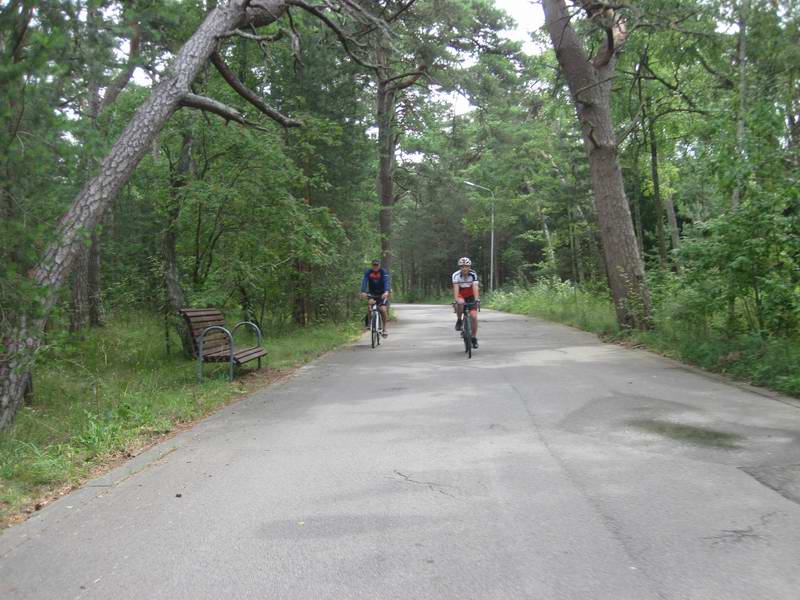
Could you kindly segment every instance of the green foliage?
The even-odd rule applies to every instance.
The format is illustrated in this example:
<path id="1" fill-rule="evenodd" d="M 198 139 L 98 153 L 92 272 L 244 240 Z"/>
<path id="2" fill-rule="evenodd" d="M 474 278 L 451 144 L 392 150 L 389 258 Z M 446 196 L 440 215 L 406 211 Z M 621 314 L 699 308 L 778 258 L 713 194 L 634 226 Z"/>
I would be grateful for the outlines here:
<path id="1" fill-rule="evenodd" d="M 489 295 L 485 303 L 486 307 L 521 314 L 528 314 L 578 327 L 602 335 L 618 334 L 620 330 L 608 294 L 603 292 L 580 287 L 554 277 L 540 280 L 534 285 L 501 290 Z"/>

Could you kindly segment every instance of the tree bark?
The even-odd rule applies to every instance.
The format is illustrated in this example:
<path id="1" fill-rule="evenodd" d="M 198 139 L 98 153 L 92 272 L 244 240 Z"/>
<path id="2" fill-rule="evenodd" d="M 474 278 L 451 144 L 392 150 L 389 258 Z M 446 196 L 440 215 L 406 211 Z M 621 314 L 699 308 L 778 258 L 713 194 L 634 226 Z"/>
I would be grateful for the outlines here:
<path id="1" fill-rule="evenodd" d="M 88 302 L 89 325 L 95 327 L 102 326 L 102 305 L 101 272 L 100 234 L 96 229 L 92 234 L 91 243 L 89 250 L 89 260 L 87 276 Z"/>
<path id="2" fill-rule="evenodd" d="M 382 78 L 378 83 L 377 90 L 377 116 L 379 159 L 379 165 L 377 181 L 377 190 L 380 203 L 379 226 L 381 245 L 381 258 L 384 269 L 390 269 L 392 260 L 391 247 L 391 242 L 394 200 L 394 176 L 396 160 L 396 147 L 397 137 L 394 128 L 396 101 L 396 91 Z"/>
<path id="3" fill-rule="evenodd" d="M 191 154 L 193 143 L 193 137 L 191 132 L 184 132 L 182 140 L 182 144 L 178 160 L 171 175 L 171 201 L 167 211 L 167 220 L 162 239 L 163 274 L 170 316 L 175 325 L 175 329 L 181 341 L 183 355 L 192 356 L 192 342 L 190 333 L 183 319 L 178 317 L 178 311 L 186 306 L 185 294 L 180 282 L 176 245 L 178 236 L 177 225 L 182 203 L 182 189 L 186 184 L 192 165 Z"/>
<path id="4" fill-rule="evenodd" d="M 394 178 L 396 166 L 396 152 L 399 136 L 397 124 L 397 99 L 400 92 L 414 85 L 425 72 L 427 67 L 423 64 L 418 66 L 416 70 L 392 76 L 390 70 L 391 55 L 392 50 L 379 44 L 375 51 L 375 73 L 377 78 L 376 115 L 378 134 L 379 166 L 377 180 L 377 191 L 380 203 L 379 228 L 381 243 L 381 258 L 384 268 L 390 269 L 392 260 L 391 243 L 393 216 L 393 209 L 399 198 L 394 191 Z"/>
<path id="5" fill-rule="evenodd" d="M 633 208 L 633 214 L 635 234 L 640 257 L 644 258 L 644 249 L 643 226 L 641 212 L 641 201 L 642 191 L 640 171 L 639 152 L 639 144 L 637 139 L 634 154 L 634 198 L 630 201 Z"/>
<path id="6" fill-rule="evenodd" d="M 677 221 L 676 213 L 673 200 L 672 195 L 667 195 L 666 200 L 666 208 L 671 237 L 671 241 L 673 250 L 678 250 L 680 247 L 680 233 Z"/>
<path id="7" fill-rule="evenodd" d="M 588 158 L 600 231 L 607 265 L 608 278 L 618 321 L 622 327 L 650 328 L 650 299 L 639 254 L 617 154 L 617 145 L 610 112 L 610 95 L 616 60 L 617 39 L 621 42 L 625 34 L 619 21 L 615 21 L 614 28 L 609 30 L 605 45 L 594 59 L 589 59 L 584 48 L 570 22 L 570 17 L 564 0 L 543 0 L 546 24 L 559 63 L 567 81 L 575 106 Z"/>
<path id="8" fill-rule="evenodd" d="M 249 9 L 250 0 L 232 0 L 211 12 L 180 51 L 148 99 L 141 105 L 100 166 L 99 173 L 84 186 L 60 221 L 54 239 L 46 249 L 39 263 L 31 272 L 31 280 L 43 290 L 40 301 L 30 315 L 19 315 L 16 323 L 4 336 L 4 355 L 0 356 L 0 430 L 11 423 L 22 400 L 36 353 L 40 347 L 44 323 L 73 267 L 85 233 L 92 232 L 113 199 L 127 182 L 141 159 L 150 148 L 153 140 L 173 113 L 179 108 L 182 98 L 189 93 L 191 84 L 205 65 L 221 37 L 233 30 L 246 25 L 261 26 L 272 22 L 285 11 L 286 5 L 283 0 L 262 0 Z"/>
<path id="9" fill-rule="evenodd" d="M 667 264 L 668 259 L 665 232 L 664 229 L 664 216 L 665 212 L 661 195 L 658 162 L 658 144 L 655 132 L 655 120 L 652 113 L 651 104 L 648 98 L 644 112 L 644 117 L 647 127 L 647 135 L 650 147 L 651 169 L 651 173 L 653 188 L 653 198 L 655 206 L 655 221 L 660 266 L 663 267 Z"/>
<path id="10" fill-rule="evenodd" d="M 69 331 L 74 334 L 79 332 L 89 325 L 89 291 L 87 282 L 89 267 L 89 247 L 83 246 L 78 251 L 75 260 L 74 271 L 72 275 L 72 293 L 69 317 Z"/>

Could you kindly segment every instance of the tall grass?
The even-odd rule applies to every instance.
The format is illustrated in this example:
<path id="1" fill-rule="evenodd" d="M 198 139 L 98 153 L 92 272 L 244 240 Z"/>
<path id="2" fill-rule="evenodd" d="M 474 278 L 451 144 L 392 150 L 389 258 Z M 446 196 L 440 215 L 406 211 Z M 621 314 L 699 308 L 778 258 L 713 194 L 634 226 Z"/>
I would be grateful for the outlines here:
<path id="1" fill-rule="evenodd" d="M 570 283 L 549 279 L 527 287 L 518 287 L 493 293 L 485 301 L 485 306 L 514 313 L 537 316 L 548 320 L 572 325 L 608 338 L 624 340 L 643 345 L 657 352 L 712 371 L 725 373 L 755 384 L 800 397 L 800 339 L 794 336 L 778 337 L 763 336 L 749 332 L 731 332 L 725 325 L 726 315 L 707 315 L 693 306 L 694 300 L 685 297 L 669 288 L 653 286 L 654 328 L 650 331 L 622 331 L 617 325 L 612 304 L 607 292 L 576 286 Z"/>
<path id="2" fill-rule="evenodd" d="M 129 314 L 115 317 L 105 327 L 90 331 L 82 341 L 63 341 L 43 351 L 35 373 L 33 400 L 20 409 L 13 429 L 0 433 L 0 525 L 23 507 L 59 487 L 74 484 L 114 457 L 121 456 L 180 425 L 205 415 L 247 391 L 241 379 L 228 383 L 226 365 L 206 365 L 204 384 L 195 383 L 195 362 L 176 354 L 166 355 L 163 327 L 159 320 L 145 315 Z M 265 331 L 265 346 L 269 353 L 264 365 L 274 369 L 283 369 L 299 365 L 352 338 L 360 329 L 353 323 L 320 325 L 286 332 L 274 337 Z M 253 369 L 254 362 L 243 370 Z"/>
<path id="3" fill-rule="evenodd" d="M 602 335 L 614 335 L 620 332 L 610 300 L 600 293 L 579 287 L 555 278 L 548 278 L 532 286 L 511 288 L 507 290 L 499 290 L 490 294 L 484 303 L 487 307 L 514 313 L 538 316 L 545 319 L 570 325 Z"/>

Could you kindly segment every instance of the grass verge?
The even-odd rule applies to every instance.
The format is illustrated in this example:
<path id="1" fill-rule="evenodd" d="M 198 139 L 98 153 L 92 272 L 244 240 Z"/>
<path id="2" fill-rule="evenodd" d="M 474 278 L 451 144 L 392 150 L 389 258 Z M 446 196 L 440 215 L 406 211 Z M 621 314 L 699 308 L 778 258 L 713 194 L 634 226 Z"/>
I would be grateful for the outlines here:
<path id="1" fill-rule="evenodd" d="M 49 501 L 175 431 L 181 429 L 233 400 L 270 382 L 327 351 L 356 337 L 361 331 L 355 323 L 324 324 L 272 336 L 267 333 L 264 342 L 269 354 L 261 371 L 255 371 L 255 362 L 242 369 L 242 373 L 231 385 L 226 378 L 226 365 L 206 365 L 204 384 L 195 383 L 195 362 L 178 355 L 165 355 L 163 327 L 156 318 L 140 315 L 126 315 L 112 320 L 103 328 L 91 331 L 81 342 L 62 342 L 46 350 L 41 356 L 35 374 L 35 393 L 31 402 L 21 408 L 13 428 L 0 434 L 0 528 L 20 520 Z"/>
<path id="2" fill-rule="evenodd" d="M 724 328 L 697 328 L 687 324 L 682 318 L 667 316 L 681 313 L 669 304 L 670 298 L 661 298 L 655 303 L 654 330 L 623 332 L 617 325 L 612 304 L 607 294 L 583 289 L 567 282 L 545 281 L 534 286 L 494 292 L 485 299 L 484 306 L 513 313 L 530 315 L 570 325 L 598 334 L 604 339 L 630 345 L 640 345 L 663 355 L 715 372 L 726 374 L 755 385 L 767 387 L 800 398 L 800 340 L 792 337 L 772 338 L 749 334 L 727 335 Z"/>

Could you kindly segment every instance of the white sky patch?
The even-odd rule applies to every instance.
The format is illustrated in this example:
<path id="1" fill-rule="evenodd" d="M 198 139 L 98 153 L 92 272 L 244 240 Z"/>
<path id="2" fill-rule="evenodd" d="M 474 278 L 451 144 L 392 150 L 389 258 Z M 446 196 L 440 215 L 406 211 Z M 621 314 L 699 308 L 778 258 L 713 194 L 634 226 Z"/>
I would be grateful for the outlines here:
<path id="1" fill-rule="evenodd" d="M 512 30 L 505 30 L 502 34 L 509 39 L 523 43 L 523 50 L 528 54 L 538 54 L 541 50 L 531 40 L 530 34 L 540 29 L 544 24 L 544 15 L 540 1 L 524 0 L 495 0 L 495 5 L 510 15 L 516 22 L 516 28 Z"/>
<path id="2" fill-rule="evenodd" d="M 152 86 L 153 82 L 149 74 L 145 70 L 138 66 L 134 71 L 132 78 L 134 82 L 138 85 L 143 87 L 147 87 Z"/>
<path id="3" fill-rule="evenodd" d="M 502 31 L 501 36 L 511 40 L 521 42 L 525 53 L 531 55 L 541 53 L 543 49 L 536 45 L 531 38 L 531 34 L 544 26 L 544 16 L 540 0 L 495 0 L 495 5 L 504 11 L 516 21 L 516 28 Z M 475 108 L 469 101 L 466 96 L 458 92 L 450 92 L 434 91 L 433 95 L 436 99 L 447 102 L 453 107 L 455 114 L 462 115 L 469 112 Z"/>

